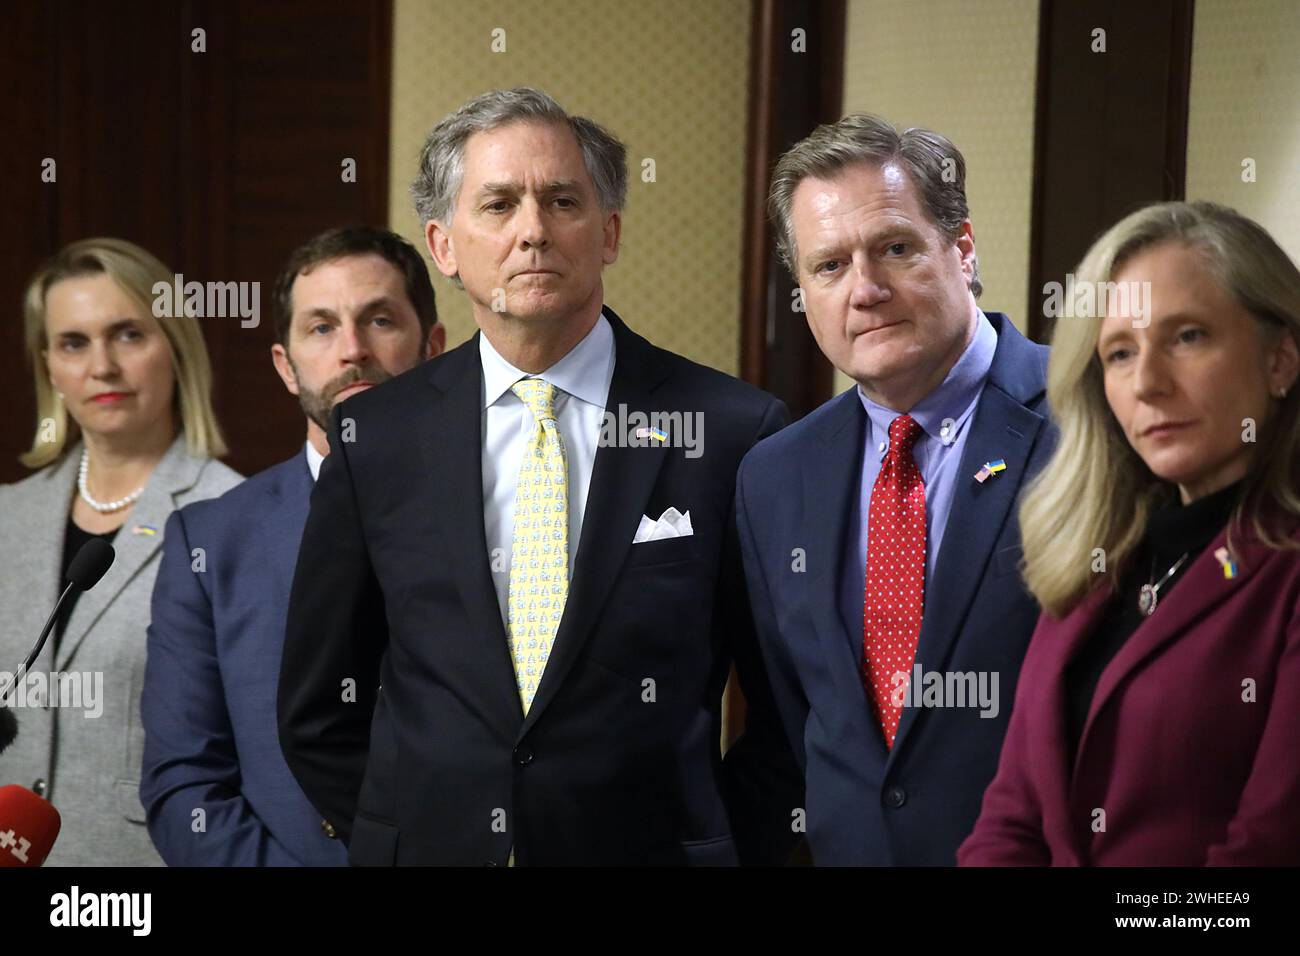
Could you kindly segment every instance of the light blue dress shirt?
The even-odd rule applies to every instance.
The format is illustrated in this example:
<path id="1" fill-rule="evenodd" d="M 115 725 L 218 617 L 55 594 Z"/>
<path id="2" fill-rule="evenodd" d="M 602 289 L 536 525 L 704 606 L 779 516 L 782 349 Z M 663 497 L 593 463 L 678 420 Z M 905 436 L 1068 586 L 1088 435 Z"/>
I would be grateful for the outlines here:
<path id="1" fill-rule="evenodd" d="M 907 412 L 924 430 L 911 449 L 925 486 L 926 520 L 926 550 L 925 577 L 927 606 L 930 585 L 958 480 L 973 480 L 973 475 L 961 476 L 958 471 L 971 421 L 990 370 L 997 343 L 997 332 L 981 310 L 972 340 L 941 384 Z M 865 396 L 859 387 L 856 392 L 866 411 L 862 458 L 845 547 L 844 574 L 841 584 L 841 611 L 849 634 L 854 637 L 861 654 L 871 494 L 889 446 L 888 427 L 901 413 L 877 404 Z"/>

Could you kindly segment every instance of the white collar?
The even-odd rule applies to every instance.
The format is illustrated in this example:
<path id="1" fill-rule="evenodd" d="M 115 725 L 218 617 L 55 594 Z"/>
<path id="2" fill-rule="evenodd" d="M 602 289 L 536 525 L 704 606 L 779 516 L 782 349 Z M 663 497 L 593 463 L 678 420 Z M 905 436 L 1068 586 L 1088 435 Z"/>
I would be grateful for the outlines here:
<path id="1" fill-rule="evenodd" d="M 614 364 L 614 337 L 612 327 L 602 312 L 586 336 L 555 364 L 537 375 L 558 389 L 589 404 L 603 408 L 607 398 Z M 490 343 L 485 335 L 479 333 L 480 355 L 484 378 L 484 408 L 492 406 L 508 392 L 514 384 L 529 375 L 505 360 Z"/>
<path id="2" fill-rule="evenodd" d="M 318 480 L 320 469 L 325 457 L 316 449 L 309 439 L 306 443 L 306 456 L 307 462 L 313 481 Z"/>

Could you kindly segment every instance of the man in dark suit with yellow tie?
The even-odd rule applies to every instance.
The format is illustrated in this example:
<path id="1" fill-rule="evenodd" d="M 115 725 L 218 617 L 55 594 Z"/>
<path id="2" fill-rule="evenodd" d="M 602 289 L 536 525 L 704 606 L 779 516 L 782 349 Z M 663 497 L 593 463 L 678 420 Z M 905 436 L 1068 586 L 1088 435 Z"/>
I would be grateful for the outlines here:
<path id="1" fill-rule="evenodd" d="M 745 451 L 787 421 L 781 402 L 739 381 L 657 348 L 631 331 L 604 303 L 602 270 L 617 258 L 627 171 L 623 145 L 593 121 L 568 115 L 543 92 L 522 89 L 484 93 L 441 121 L 426 141 L 413 193 L 436 267 L 466 290 L 480 331 L 462 347 L 339 406 L 331 419 L 331 449 L 315 492 L 292 591 L 279 694 L 279 721 L 285 756 L 307 795 L 340 831 L 353 864 L 729 864 L 780 860 L 790 849 L 792 816 L 801 802 L 797 773 L 771 706 L 749 615 L 734 523 L 734 476 Z M 746 735 L 722 760 L 720 698 L 733 659 L 750 704 Z"/>

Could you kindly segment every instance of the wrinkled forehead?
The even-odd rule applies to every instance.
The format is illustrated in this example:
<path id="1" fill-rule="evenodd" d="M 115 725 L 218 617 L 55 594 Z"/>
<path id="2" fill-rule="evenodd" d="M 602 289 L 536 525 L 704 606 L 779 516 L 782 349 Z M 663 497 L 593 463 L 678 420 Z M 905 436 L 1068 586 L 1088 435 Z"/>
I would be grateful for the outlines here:
<path id="1" fill-rule="evenodd" d="M 375 252 L 346 255 L 317 262 L 299 271 L 289 291 L 293 317 L 298 319 L 307 314 L 323 311 L 344 313 L 358 311 L 387 302 L 393 307 L 409 306 L 404 274 L 393 263 Z"/>
<path id="2" fill-rule="evenodd" d="M 521 120 L 488 130 L 474 133 L 466 140 L 461 159 L 462 173 L 460 193 L 481 191 L 485 186 L 534 190 L 552 183 L 569 182 L 580 188 L 593 188 L 579 143 L 567 123 Z"/>

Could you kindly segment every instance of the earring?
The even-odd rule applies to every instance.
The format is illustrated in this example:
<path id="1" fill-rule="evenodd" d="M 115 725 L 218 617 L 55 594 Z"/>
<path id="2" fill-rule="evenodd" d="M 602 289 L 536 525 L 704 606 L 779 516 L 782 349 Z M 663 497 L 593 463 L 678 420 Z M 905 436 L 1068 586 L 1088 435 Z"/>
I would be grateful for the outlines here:
<path id="1" fill-rule="evenodd" d="M 60 391 L 56 390 L 56 394 L 59 400 L 62 401 L 64 400 L 64 394 Z"/>

